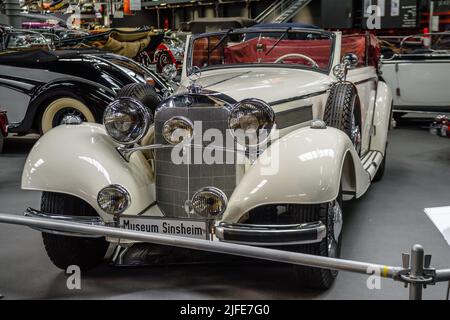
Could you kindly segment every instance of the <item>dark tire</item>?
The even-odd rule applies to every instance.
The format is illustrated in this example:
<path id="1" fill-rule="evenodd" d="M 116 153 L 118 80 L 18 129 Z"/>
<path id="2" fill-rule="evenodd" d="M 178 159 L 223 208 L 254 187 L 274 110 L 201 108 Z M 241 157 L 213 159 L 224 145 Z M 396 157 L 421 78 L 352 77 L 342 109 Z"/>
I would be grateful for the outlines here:
<path id="1" fill-rule="evenodd" d="M 102 263 L 109 246 L 109 243 L 103 238 L 89 238 L 73 237 L 46 233 L 42 233 L 43 240 L 46 252 L 54 265 L 61 269 L 66 270 L 68 266 L 73 265 L 79 266 L 81 270 L 88 270 Z M 48 192 L 43 192 L 41 202 L 41 210 L 46 213 L 53 214 L 75 215 L 86 216 L 96 216 L 97 214 L 91 206 L 82 200 L 73 196 L 63 194 Z"/>
<path id="2" fill-rule="evenodd" d="M 4 142 L 5 138 L 3 136 L 1 132 L 0 133 L 0 153 L 2 153 Z"/>
<path id="3" fill-rule="evenodd" d="M 143 83 L 135 83 L 129 84 L 124 86 L 118 93 L 117 97 L 128 97 L 135 98 L 143 104 L 150 110 L 153 115 L 160 101 L 159 97 L 155 90 L 151 85 Z"/>
<path id="4" fill-rule="evenodd" d="M 323 119 L 327 125 L 344 131 L 349 137 L 355 147 L 355 149 L 360 156 L 361 152 L 361 143 L 362 139 L 361 134 L 362 130 L 361 111 L 360 102 L 356 88 L 351 82 L 341 82 L 335 84 L 331 87 L 329 96 L 326 105 Z"/>
<path id="5" fill-rule="evenodd" d="M 246 224 L 269 225 L 284 225 L 306 223 L 321 221 L 327 227 L 327 233 L 325 238 L 319 243 L 300 245 L 289 245 L 270 247 L 268 248 L 336 258 L 340 256 L 341 237 L 341 232 L 336 230 L 339 234 L 335 242 L 334 234 L 336 217 L 338 217 L 339 229 L 342 230 L 342 192 L 340 191 L 336 200 L 329 203 L 306 205 L 295 204 L 287 205 L 284 212 L 280 213 L 277 205 L 271 205 L 259 207 L 250 211 L 248 220 L 245 221 Z M 323 290 L 330 288 L 337 276 L 338 272 L 329 270 L 295 265 L 293 267 L 300 285 L 304 287 Z M 333 244 L 333 250 L 328 250 L 330 244 Z M 333 214 L 335 209 L 339 210 L 337 215 Z"/>
<path id="6" fill-rule="evenodd" d="M 296 252 L 328 257 L 339 258 L 340 255 L 342 232 L 339 232 L 338 239 L 334 239 L 334 212 L 335 208 L 339 208 L 340 212 L 341 229 L 342 227 L 342 196 L 340 191 L 338 198 L 334 202 L 314 205 L 291 205 L 290 214 L 297 217 L 299 222 L 309 222 L 320 221 L 327 226 L 327 235 L 320 243 L 300 245 L 295 248 Z M 330 288 L 338 275 L 338 271 L 332 270 L 300 266 L 294 266 L 294 270 L 301 285 L 308 288 L 324 290 Z M 333 250 L 329 250 L 329 246 L 333 246 Z"/>

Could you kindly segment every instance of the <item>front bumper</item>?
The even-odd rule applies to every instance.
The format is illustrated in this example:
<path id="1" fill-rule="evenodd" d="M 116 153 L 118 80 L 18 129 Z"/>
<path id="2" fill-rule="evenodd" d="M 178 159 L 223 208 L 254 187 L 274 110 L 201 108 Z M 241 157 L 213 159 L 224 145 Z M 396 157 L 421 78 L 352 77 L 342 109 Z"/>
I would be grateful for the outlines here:
<path id="1" fill-rule="evenodd" d="M 220 241 L 251 245 L 274 246 L 316 243 L 320 242 L 326 237 L 326 226 L 321 221 L 317 222 L 288 225 L 260 225 L 240 224 L 220 223 L 216 228 L 215 234 Z"/>
<path id="2" fill-rule="evenodd" d="M 234 224 L 222 222 L 215 227 L 215 235 L 220 241 L 227 242 L 250 245 L 269 246 L 308 244 L 321 242 L 326 236 L 326 227 L 321 221 L 309 223 L 284 225 L 263 225 L 241 224 Z M 88 216 L 71 216 L 59 214 L 48 214 L 28 207 L 24 214 L 25 216 L 35 218 L 42 218 L 68 222 L 73 222 L 96 226 L 113 226 L 105 223 L 100 217 Z M 40 229 L 39 231 L 56 234 L 79 237 L 87 237 L 87 235 L 70 233 L 45 229 Z M 99 236 L 90 236 L 94 238 Z"/>
<path id="3" fill-rule="evenodd" d="M 73 216 L 54 214 L 48 214 L 28 207 L 24 213 L 25 217 L 39 218 L 50 219 L 58 221 L 67 222 L 72 222 L 95 226 L 107 226 L 100 217 L 90 216 Z M 39 231 L 47 233 L 62 235 L 78 237 L 88 237 L 97 238 L 102 236 L 79 234 L 72 233 L 52 230 L 48 229 L 39 229 Z"/>

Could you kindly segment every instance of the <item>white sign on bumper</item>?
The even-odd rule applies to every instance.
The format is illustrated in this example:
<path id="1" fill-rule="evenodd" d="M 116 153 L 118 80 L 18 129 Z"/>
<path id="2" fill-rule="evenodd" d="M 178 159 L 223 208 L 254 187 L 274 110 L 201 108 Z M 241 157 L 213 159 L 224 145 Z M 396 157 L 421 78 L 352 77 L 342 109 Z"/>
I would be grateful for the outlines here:
<path id="1" fill-rule="evenodd" d="M 202 220 L 189 220 L 187 219 L 183 220 L 162 218 L 142 217 L 137 218 L 133 217 L 120 217 L 120 226 L 122 229 L 129 230 L 170 235 L 193 238 L 210 240 L 210 238 L 208 221 Z"/>

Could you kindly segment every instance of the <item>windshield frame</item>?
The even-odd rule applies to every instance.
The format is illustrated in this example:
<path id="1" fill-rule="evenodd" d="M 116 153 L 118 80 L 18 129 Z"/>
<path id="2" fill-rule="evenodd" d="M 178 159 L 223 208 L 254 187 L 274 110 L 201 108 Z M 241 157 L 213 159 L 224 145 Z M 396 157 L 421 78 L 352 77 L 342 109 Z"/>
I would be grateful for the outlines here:
<path id="1" fill-rule="evenodd" d="M 330 38 L 331 43 L 329 63 L 326 69 L 312 68 L 305 65 L 286 64 L 264 63 L 236 64 L 224 65 L 224 64 L 208 66 L 201 69 L 201 71 L 217 70 L 221 69 L 244 68 L 264 67 L 275 68 L 285 68 L 307 70 L 326 74 L 330 74 L 333 64 L 336 46 L 336 34 L 333 32 L 325 31 L 320 29 L 302 28 L 297 28 L 293 27 L 287 32 L 301 32 L 319 34 Z M 189 41 L 189 46 L 186 61 L 186 75 L 189 76 L 192 72 L 192 53 L 194 41 L 200 38 L 215 36 L 226 36 L 227 34 L 261 33 L 280 33 L 280 36 L 285 33 L 287 28 L 267 28 L 249 27 L 251 28 L 222 30 L 221 31 L 204 33 L 192 36 Z"/>

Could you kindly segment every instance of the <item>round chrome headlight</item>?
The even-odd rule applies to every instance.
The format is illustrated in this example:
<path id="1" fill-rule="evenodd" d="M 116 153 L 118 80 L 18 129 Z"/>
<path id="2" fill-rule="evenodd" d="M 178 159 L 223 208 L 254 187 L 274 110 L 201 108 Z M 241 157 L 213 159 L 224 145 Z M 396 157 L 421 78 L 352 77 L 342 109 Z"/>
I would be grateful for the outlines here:
<path id="1" fill-rule="evenodd" d="M 188 119 L 180 116 L 176 116 L 166 121 L 163 126 L 162 133 L 165 140 L 169 143 L 173 145 L 179 144 L 179 143 L 188 141 L 192 138 L 193 134 L 193 126 L 192 122 Z"/>
<path id="2" fill-rule="evenodd" d="M 214 217 L 223 214 L 227 206 L 228 201 L 227 197 L 224 192 L 217 188 L 213 187 L 205 187 L 196 192 L 193 197 L 191 201 L 191 207 L 195 213 L 203 217 Z"/>
<path id="3" fill-rule="evenodd" d="M 98 193 L 97 198 L 97 202 L 100 208 L 106 213 L 115 215 L 123 213 L 127 209 L 131 203 L 130 195 L 127 190 L 123 187 L 119 185 L 111 185 L 104 188 Z"/>
<path id="4" fill-rule="evenodd" d="M 149 128 L 151 120 L 151 116 L 147 108 L 137 100 L 132 98 L 125 97 L 119 98 L 107 106 L 103 118 L 103 123 L 107 132 L 115 142 L 126 145 L 134 144 L 144 137 Z"/>
<path id="5" fill-rule="evenodd" d="M 274 126 L 275 120 L 275 114 L 272 108 L 266 102 L 256 99 L 245 99 L 233 106 L 228 119 L 229 128 L 230 128 L 238 143 L 242 145 L 257 145 L 264 142 L 269 137 L 270 133 Z"/>

